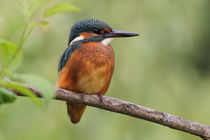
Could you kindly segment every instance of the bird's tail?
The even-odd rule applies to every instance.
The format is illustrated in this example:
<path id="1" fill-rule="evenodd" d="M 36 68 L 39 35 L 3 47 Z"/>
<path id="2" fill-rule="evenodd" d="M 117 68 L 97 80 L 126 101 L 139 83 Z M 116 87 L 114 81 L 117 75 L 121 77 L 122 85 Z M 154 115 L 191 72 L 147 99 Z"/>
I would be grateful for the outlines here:
<path id="1" fill-rule="evenodd" d="M 75 124 L 79 122 L 85 110 L 86 106 L 86 105 L 74 103 L 68 103 L 67 101 L 67 108 L 68 114 L 70 118 L 71 122 Z"/>

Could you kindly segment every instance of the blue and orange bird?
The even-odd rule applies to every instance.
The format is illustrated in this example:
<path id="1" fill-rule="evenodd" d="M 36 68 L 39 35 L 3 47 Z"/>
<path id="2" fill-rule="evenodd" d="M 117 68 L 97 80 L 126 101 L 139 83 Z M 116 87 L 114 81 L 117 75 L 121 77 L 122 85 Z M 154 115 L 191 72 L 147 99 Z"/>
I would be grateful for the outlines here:
<path id="1" fill-rule="evenodd" d="M 60 88 L 66 89 L 74 92 L 86 94 L 93 94 L 104 95 L 108 89 L 112 76 L 114 70 L 114 66 L 115 60 L 114 53 L 110 43 L 113 38 L 120 37 L 127 37 L 138 36 L 138 34 L 124 31 L 120 31 L 112 29 L 109 25 L 99 20 L 93 19 L 86 19 L 78 22 L 72 26 L 69 37 L 68 46 L 60 58 L 58 66 L 58 77 L 57 86 Z M 68 114 L 72 123 L 77 123 L 79 122 L 86 107 L 86 105 L 74 103 L 67 102 L 67 106 Z"/>

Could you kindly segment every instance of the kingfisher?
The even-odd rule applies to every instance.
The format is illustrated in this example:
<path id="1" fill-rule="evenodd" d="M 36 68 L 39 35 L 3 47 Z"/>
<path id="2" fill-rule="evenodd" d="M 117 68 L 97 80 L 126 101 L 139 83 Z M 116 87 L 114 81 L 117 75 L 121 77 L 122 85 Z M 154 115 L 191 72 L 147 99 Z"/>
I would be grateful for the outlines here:
<path id="1" fill-rule="evenodd" d="M 106 93 L 110 84 L 114 69 L 115 60 L 113 48 L 111 47 L 110 43 L 114 38 L 119 37 L 129 37 L 138 36 L 138 34 L 125 31 L 121 31 L 112 29 L 108 24 L 102 21 L 95 19 L 84 19 L 74 24 L 71 29 L 69 35 L 68 46 L 63 53 L 60 58 L 58 66 L 58 74 L 57 87 L 75 92 L 76 93 L 89 94 L 96 94 L 100 97 Z M 82 104 L 74 103 L 67 102 L 67 111 L 69 116 L 72 123 L 75 124 L 79 122 L 85 110 L 86 105 Z"/>

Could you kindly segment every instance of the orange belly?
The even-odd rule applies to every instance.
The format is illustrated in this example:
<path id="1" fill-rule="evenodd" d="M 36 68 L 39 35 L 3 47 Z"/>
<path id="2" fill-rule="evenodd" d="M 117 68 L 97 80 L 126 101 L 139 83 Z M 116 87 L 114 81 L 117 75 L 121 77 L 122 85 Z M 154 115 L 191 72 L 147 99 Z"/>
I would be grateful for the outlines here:
<path id="1" fill-rule="evenodd" d="M 113 72 L 114 68 L 114 54 L 113 50 L 111 46 L 104 46 L 99 42 L 95 42 L 97 43 L 90 42 L 92 43 L 86 43 L 82 45 L 80 49 L 76 50 L 72 55 L 63 68 L 59 73 L 59 78 L 57 83 L 58 87 L 70 90 L 75 92 L 79 92 L 87 94 L 94 94 L 98 93 L 105 94 L 109 86 Z"/>

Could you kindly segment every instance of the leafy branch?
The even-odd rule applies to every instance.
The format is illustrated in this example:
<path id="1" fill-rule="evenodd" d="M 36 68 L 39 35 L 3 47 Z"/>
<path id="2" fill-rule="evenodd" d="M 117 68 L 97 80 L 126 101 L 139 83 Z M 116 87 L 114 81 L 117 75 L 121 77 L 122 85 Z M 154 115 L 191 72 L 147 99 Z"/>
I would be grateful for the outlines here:
<path id="1" fill-rule="evenodd" d="M 15 72 L 17 68 L 21 65 L 23 54 L 23 48 L 26 42 L 35 28 L 40 25 L 43 29 L 46 29 L 49 23 L 47 19 L 47 17 L 52 16 L 59 13 L 68 12 L 78 12 L 81 10 L 80 9 L 70 4 L 66 3 L 59 3 L 55 5 L 50 8 L 46 8 L 46 10 L 42 13 L 43 12 L 38 12 L 40 7 L 35 7 L 35 9 L 32 5 L 32 4 L 27 7 L 31 7 L 33 8 L 26 8 L 21 2 L 17 0 L 16 2 L 20 7 L 20 9 L 24 16 L 22 30 L 19 41 L 17 43 L 4 39 L 0 39 L 0 75 L 0 104 L 5 103 L 14 102 L 15 98 L 7 88 L 10 88 L 16 90 L 20 92 L 24 95 L 30 97 L 38 106 L 42 106 L 41 101 L 29 90 L 24 87 L 24 86 L 13 83 L 12 84 L 7 81 L 5 81 L 5 77 L 7 77 L 16 81 L 29 83 L 30 84 L 38 88 L 44 93 L 43 96 L 47 100 L 46 104 L 53 96 L 53 86 L 51 82 L 41 76 L 40 76 L 36 74 L 18 74 Z M 37 16 L 40 15 L 42 16 Z"/>

